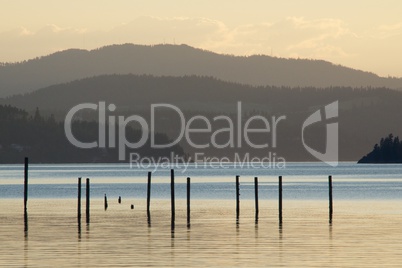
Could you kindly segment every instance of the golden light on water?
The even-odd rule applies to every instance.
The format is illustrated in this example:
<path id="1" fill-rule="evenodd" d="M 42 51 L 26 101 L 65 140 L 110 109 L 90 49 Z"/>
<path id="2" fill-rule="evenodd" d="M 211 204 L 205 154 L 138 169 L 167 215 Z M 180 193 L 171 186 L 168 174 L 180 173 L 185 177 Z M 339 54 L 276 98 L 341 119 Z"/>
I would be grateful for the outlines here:
<path id="1" fill-rule="evenodd" d="M 170 228 L 170 200 L 151 200 L 151 226 L 147 225 L 146 204 L 143 200 L 131 201 L 125 200 L 119 205 L 116 200 L 109 200 L 109 208 L 105 212 L 103 208 L 103 199 L 94 199 L 91 203 L 91 224 L 86 226 L 84 213 L 82 219 L 81 232 L 79 233 L 76 215 L 76 201 L 72 199 L 33 199 L 29 201 L 28 212 L 28 231 L 24 234 L 22 200 L 10 199 L 3 199 L 1 203 L 0 227 L 0 266 L 29 267 L 107 267 L 132 266 L 169 267 L 173 266 L 198 267 L 231 267 L 236 266 L 259 267 L 295 266 L 302 267 L 321 267 L 358 266 L 371 267 L 398 266 L 402 261 L 402 231 L 400 224 L 402 217 L 402 201 L 334 201 L 334 218 L 332 226 L 328 224 L 328 203 L 324 201 L 294 201 L 284 200 L 283 227 L 279 228 L 277 218 L 277 200 L 260 200 L 260 217 L 257 225 L 254 220 L 254 201 L 241 201 L 240 224 L 236 225 L 234 200 L 192 200 L 191 229 L 186 227 L 185 200 L 176 200 L 176 226 L 173 234 Z M 130 203 L 135 203 L 135 210 L 130 209 Z"/>

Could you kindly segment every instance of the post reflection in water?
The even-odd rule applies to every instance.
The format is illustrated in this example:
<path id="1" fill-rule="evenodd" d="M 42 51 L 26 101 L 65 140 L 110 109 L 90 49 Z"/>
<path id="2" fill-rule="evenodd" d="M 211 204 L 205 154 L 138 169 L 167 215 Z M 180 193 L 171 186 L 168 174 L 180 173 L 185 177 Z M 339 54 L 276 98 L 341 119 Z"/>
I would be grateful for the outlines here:
<path id="1" fill-rule="evenodd" d="M 191 230 L 189 229 L 187 229 L 186 236 L 187 245 L 189 246 L 191 241 Z"/>
<path id="2" fill-rule="evenodd" d="M 173 228 L 171 231 L 171 237 L 170 254 L 171 259 L 170 261 L 173 266 L 174 266 L 175 260 L 175 250 L 176 252 L 175 245 L 175 232 Z"/>
<path id="3" fill-rule="evenodd" d="M 175 234 L 175 230 L 173 229 L 171 229 L 171 236 L 172 246 L 174 246 L 173 242 L 174 243 Z"/>
<path id="4" fill-rule="evenodd" d="M 333 241 L 334 243 L 333 238 L 333 229 L 332 222 L 329 226 L 328 231 L 329 229 L 329 238 L 328 249 L 330 257 L 329 260 L 332 265 L 334 263 L 333 256 L 333 252 L 335 248 L 334 249 Z"/>
<path id="5" fill-rule="evenodd" d="M 24 251 L 24 267 L 28 267 L 28 215 L 26 211 L 25 210 L 24 217 Z"/>
<path id="6" fill-rule="evenodd" d="M 27 238 L 28 236 L 28 214 L 25 210 L 24 217 L 24 237 Z"/>
<path id="7" fill-rule="evenodd" d="M 24 267 L 28 267 L 29 266 L 28 251 L 28 240 L 29 239 L 25 238 L 24 243 Z"/>
<path id="8" fill-rule="evenodd" d="M 147 221 L 148 227 L 151 227 L 151 215 L 149 211 L 147 213 Z"/>
<path id="9" fill-rule="evenodd" d="M 279 258 L 279 262 L 282 263 L 283 261 L 283 223 L 279 223 L 278 230 L 279 237 L 278 240 L 278 248 Z"/>
<path id="10" fill-rule="evenodd" d="M 82 222 L 78 221 L 78 227 L 77 225 L 78 229 L 78 240 L 81 241 L 81 223 Z"/>
<path id="11" fill-rule="evenodd" d="M 255 237 L 256 241 L 258 238 L 258 230 L 259 228 L 258 223 L 256 223 L 254 229 L 255 233 L 254 231 Z"/>
<path id="12" fill-rule="evenodd" d="M 86 240 L 89 240 L 91 238 L 90 233 L 90 225 L 88 224 L 86 224 L 86 229 L 85 236 Z"/>

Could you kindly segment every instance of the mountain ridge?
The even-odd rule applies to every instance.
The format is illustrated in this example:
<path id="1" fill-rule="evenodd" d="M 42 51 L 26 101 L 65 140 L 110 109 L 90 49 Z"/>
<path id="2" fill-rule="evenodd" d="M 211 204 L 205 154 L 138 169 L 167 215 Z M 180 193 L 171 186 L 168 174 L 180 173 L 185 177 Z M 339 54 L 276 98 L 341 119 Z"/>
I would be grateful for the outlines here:
<path id="1" fill-rule="evenodd" d="M 316 87 L 320 88 L 333 86 L 368 87 L 385 87 L 393 89 L 402 89 L 402 78 L 381 77 L 373 73 L 357 70 L 351 68 L 333 64 L 324 60 L 290 59 L 280 58 L 263 55 L 237 56 L 221 54 L 184 45 L 174 45 L 166 44 L 149 46 L 129 44 L 111 45 L 92 50 L 70 49 L 22 62 L 1 64 L 0 69 L 0 97 L 31 92 L 37 89 L 57 84 L 64 83 L 88 77 L 111 74 L 128 74 L 181 77 L 186 75 L 209 76 L 225 81 L 256 86 Z"/>

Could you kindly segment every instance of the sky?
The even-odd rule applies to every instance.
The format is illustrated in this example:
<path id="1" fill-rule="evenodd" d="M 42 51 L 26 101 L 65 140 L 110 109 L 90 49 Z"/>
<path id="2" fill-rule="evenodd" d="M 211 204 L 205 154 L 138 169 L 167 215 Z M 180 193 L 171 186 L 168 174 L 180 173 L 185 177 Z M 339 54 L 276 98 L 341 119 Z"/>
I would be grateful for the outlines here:
<path id="1" fill-rule="evenodd" d="M 71 48 L 92 49 L 113 44 L 130 43 L 151 45 L 164 43 L 175 44 L 184 44 L 224 54 L 241 55 L 263 54 L 287 58 L 296 58 L 319 59 L 361 70 L 372 72 L 382 76 L 391 76 L 402 77 L 402 1 L 398 0 L 373 1 L 369 0 L 343 0 L 333 1 L 311 0 L 285 0 L 281 1 L 259 0 L 240 1 L 236 0 L 201 0 L 138 1 L 134 0 L 72 0 L 68 1 L 48 0 L 23 1 L 19 0 L 1 0 L 0 19 L 0 62 L 12 62 L 25 60 Z"/>

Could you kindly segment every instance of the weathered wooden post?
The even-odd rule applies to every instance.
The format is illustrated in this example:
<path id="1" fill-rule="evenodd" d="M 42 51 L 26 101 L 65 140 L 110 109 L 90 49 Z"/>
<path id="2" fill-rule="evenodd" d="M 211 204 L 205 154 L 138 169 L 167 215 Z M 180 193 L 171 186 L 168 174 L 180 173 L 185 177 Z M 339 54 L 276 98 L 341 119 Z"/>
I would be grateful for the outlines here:
<path id="1" fill-rule="evenodd" d="M 237 175 L 236 178 L 236 219 L 237 223 L 239 221 L 240 209 L 240 188 L 239 179 L 239 175 Z"/>
<path id="2" fill-rule="evenodd" d="M 88 177 L 86 180 L 86 223 L 89 224 L 90 222 L 90 180 Z"/>
<path id="3" fill-rule="evenodd" d="M 28 162 L 28 157 L 25 157 L 24 162 L 24 214 L 27 213 L 27 209 L 28 193 Z"/>
<path id="4" fill-rule="evenodd" d="M 255 194 L 255 220 L 256 224 L 258 222 L 259 212 L 258 190 L 258 177 L 256 177 L 254 178 Z"/>
<path id="5" fill-rule="evenodd" d="M 81 187 L 82 181 L 80 176 L 78 179 L 78 185 L 77 204 L 77 213 L 78 231 L 79 237 L 80 239 L 81 231 Z"/>
<path id="6" fill-rule="evenodd" d="M 282 222 L 282 176 L 279 176 L 279 223 L 281 226 Z"/>
<path id="7" fill-rule="evenodd" d="M 175 226 L 175 195 L 174 178 L 174 171 L 175 170 L 171 169 L 171 229 L 173 230 Z"/>
<path id="8" fill-rule="evenodd" d="M 150 206 L 151 190 L 151 172 L 148 172 L 147 190 L 147 214 L 148 224 L 150 224 Z"/>
<path id="9" fill-rule="evenodd" d="M 332 187 L 332 178 L 331 174 L 328 178 L 329 190 L 329 221 L 330 225 L 332 223 L 333 209 L 333 204 Z"/>
<path id="10" fill-rule="evenodd" d="M 189 229 L 190 225 L 190 177 L 187 177 L 187 226 Z"/>
<path id="11" fill-rule="evenodd" d="M 77 217 L 79 224 L 81 220 L 81 177 L 79 177 L 78 180 L 78 196 L 77 213 Z"/>

